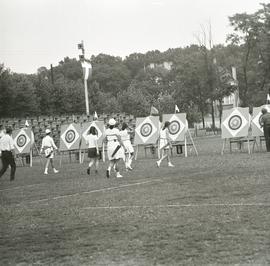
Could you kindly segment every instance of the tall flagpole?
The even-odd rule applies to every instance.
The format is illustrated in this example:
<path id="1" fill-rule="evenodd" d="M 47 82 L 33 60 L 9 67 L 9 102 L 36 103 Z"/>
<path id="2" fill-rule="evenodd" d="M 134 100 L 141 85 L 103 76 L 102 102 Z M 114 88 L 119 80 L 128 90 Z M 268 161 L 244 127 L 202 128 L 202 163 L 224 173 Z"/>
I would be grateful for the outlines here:
<path id="1" fill-rule="evenodd" d="M 88 78 L 89 72 L 88 75 L 84 74 L 84 80 L 85 96 L 86 113 L 87 116 L 89 116 L 89 106 L 88 91 L 87 80 Z M 85 62 L 85 53 L 83 40 L 82 39 L 81 43 L 78 44 L 78 49 L 81 50 L 82 50 L 82 55 L 80 55 L 80 60 L 82 60 L 82 62 Z M 85 72 L 90 70 L 85 69 Z"/>
<path id="2" fill-rule="evenodd" d="M 86 110 L 86 115 L 89 116 L 89 105 L 88 94 L 87 79 L 84 79 L 85 94 L 85 98 Z"/>

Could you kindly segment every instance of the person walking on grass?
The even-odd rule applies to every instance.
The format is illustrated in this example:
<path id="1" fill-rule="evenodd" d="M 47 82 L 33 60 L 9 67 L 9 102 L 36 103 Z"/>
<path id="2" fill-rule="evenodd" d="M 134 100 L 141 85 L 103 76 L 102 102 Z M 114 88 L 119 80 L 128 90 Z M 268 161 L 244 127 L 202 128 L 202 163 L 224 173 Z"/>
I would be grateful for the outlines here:
<path id="1" fill-rule="evenodd" d="M 1 138 L 0 141 L 0 146 L 2 162 L 2 167 L 0 171 L 0 179 L 2 176 L 6 171 L 9 165 L 11 167 L 10 176 L 10 181 L 14 181 L 15 179 L 16 166 L 15 159 L 14 161 L 15 155 L 14 142 L 11 136 L 12 132 L 12 129 L 7 127 L 6 132 Z"/>
<path id="2" fill-rule="evenodd" d="M 99 156 L 98 137 L 96 128 L 93 126 L 91 126 L 88 133 L 86 140 L 86 144 L 88 144 L 88 156 L 90 159 L 89 165 L 87 169 L 87 174 L 90 175 L 90 170 L 93 164 L 95 165 L 95 173 L 98 174 Z"/>
<path id="3" fill-rule="evenodd" d="M 111 118 L 109 121 L 109 126 L 105 131 L 103 142 L 107 144 L 107 154 L 109 161 L 109 165 L 107 169 L 106 174 L 107 178 L 109 178 L 111 173 L 111 169 L 115 167 L 116 172 L 116 176 L 117 178 L 121 178 L 122 176 L 119 171 L 119 168 L 118 163 L 121 157 L 122 159 L 123 157 L 123 153 L 121 147 L 125 148 L 121 140 L 119 129 L 115 127 L 116 123 L 115 119 Z"/>
<path id="4" fill-rule="evenodd" d="M 170 141 L 168 128 L 170 124 L 169 120 L 168 122 L 167 120 L 164 124 L 163 128 L 160 131 L 159 140 L 159 144 L 158 148 L 160 152 L 160 160 L 156 161 L 157 167 L 160 167 L 162 161 L 167 158 L 168 166 L 170 167 L 174 167 L 174 166 L 171 162 L 170 153 L 169 155 L 169 150 L 172 146 Z"/>
<path id="5" fill-rule="evenodd" d="M 132 169 L 131 165 L 133 157 L 134 157 L 134 149 L 131 143 L 130 139 L 130 135 L 128 131 L 129 128 L 128 127 L 127 123 L 124 122 L 120 131 L 120 133 L 121 139 L 126 150 L 125 155 L 125 166 L 127 171 Z"/>
<path id="6" fill-rule="evenodd" d="M 48 175 L 48 169 L 50 163 L 52 168 L 54 172 L 54 173 L 58 173 L 59 171 L 55 169 L 53 160 L 54 156 L 54 151 L 58 149 L 55 144 L 53 138 L 49 135 L 51 134 L 51 130 L 50 129 L 46 129 L 45 132 L 46 136 L 42 139 L 42 144 L 40 152 L 41 154 L 44 150 L 45 156 L 47 159 L 45 167 L 44 175 Z"/>

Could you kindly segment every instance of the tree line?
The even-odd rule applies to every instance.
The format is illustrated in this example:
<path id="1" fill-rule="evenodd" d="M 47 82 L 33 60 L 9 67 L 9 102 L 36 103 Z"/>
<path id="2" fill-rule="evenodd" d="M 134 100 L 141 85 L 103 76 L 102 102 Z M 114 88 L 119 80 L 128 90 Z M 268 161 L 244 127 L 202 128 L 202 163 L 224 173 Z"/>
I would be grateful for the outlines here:
<path id="1" fill-rule="evenodd" d="M 176 103 L 180 110 L 187 113 L 189 121 L 194 122 L 201 121 L 206 113 L 213 113 L 213 104 L 219 102 L 221 107 L 223 97 L 228 95 L 236 89 L 239 89 L 241 105 L 246 107 L 259 106 L 265 103 L 266 96 L 270 88 L 270 4 L 261 4 L 261 8 L 253 14 L 240 13 L 228 18 L 233 30 L 232 34 L 228 35 L 226 45 L 213 45 L 210 28 L 202 29 L 201 35 L 197 37 L 197 42 L 187 47 L 170 49 L 164 52 L 156 50 L 145 53 L 134 53 L 124 58 L 103 54 L 90 57 L 93 69 L 92 78 L 88 80 L 90 112 L 105 113 L 111 113 L 124 112 L 139 116 L 149 115 L 150 107 L 154 106 L 162 113 L 169 113 L 174 112 L 174 107 Z M 51 69 L 40 67 L 35 75 L 13 73 L 2 64 L 0 68 L 0 117 L 16 117 L 38 115 L 69 114 L 85 114 L 84 88 L 81 62 L 74 58 L 66 57 L 56 66 Z M 231 77 L 231 66 L 237 69 L 237 82 Z M 172 69 L 167 69 L 162 65 L 165 61 L 170 63 Z M 220 107 L 220 116 L 223 111 Z"/>

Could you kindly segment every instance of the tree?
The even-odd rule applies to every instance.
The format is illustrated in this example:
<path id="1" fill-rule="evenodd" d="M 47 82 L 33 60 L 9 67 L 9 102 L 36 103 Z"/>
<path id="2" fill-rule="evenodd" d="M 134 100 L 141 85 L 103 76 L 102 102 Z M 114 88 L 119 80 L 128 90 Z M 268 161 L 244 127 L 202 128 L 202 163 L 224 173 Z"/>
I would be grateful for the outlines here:
<path id="1" fill-rule="evenodd" d="M 229 18 L 231 26 L 233 27 L 234 33 L 229 35 L 227 39 L 230 43 L 238 45 L 241 49 L 241 62 L 238 68 L 238 75 L 240 95 L 244 106 L 247 106 L 255 103 L 254 98 L 255 91 L 258 96 L 262 91 L 265 96 L 269 89 L 269 76 L 270 62 L 269 64 L 270 57 L 269 53 L 270 45 L 270 38 L 269 34 L 270 30 L 270 4 L 262 4 L 263 8 L 252 14 L 248 14 L 244 13 L 235 15 Z"/>
<path id="2" fill-rule="evenodd" d="M 133 85 L 135 84 L 131 84 L 128 89 L 120 93 L 119 92 L 118 99 L 119 103 L 121 103 L 122 112 L 123 111 L 127 113 L 132 114 L 138 117 L 143 116 L 149 115 L 150 105 L 150 103 L 144 93 L 142 89 L 138 89 Z"/>
<path id="3" fill-rule="evenodd" d="M 12 98 L 12 92 L 10 88 L 11 84 L 10 70 L 9 72 L 9 70 L 5 68 L 3 64 L 0 64 L 0 111 L 1 117 L 9 116 L 10 115 L 12 104 L 11 106 Z"/>

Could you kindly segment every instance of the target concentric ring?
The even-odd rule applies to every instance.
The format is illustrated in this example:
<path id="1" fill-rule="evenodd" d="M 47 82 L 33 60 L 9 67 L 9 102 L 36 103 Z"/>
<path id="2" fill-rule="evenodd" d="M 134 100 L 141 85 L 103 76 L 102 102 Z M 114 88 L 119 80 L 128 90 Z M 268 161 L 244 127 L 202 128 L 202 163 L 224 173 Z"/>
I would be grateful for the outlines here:
<path id="1" fill-rule="evenodd" d="M 242 125 L 242 118 L 238 115 L 233 115 L 229 120 L 228 125 L 231 130 L 238 130 Z"/>
<path id="2" fill-rule="evenodd" d="M 71 129 L 72 130 L 68 130 L 65 135 L 65 141 L 68 143 L 72 143 L 74 140 L 76 135 L 75 131 Z"/>
<path id="3" fill-rule="evenodd" d="M 146 123 L 142 125 L 140 129 L 140 133 L 143 137 L 147 137 L 150 136 L 153 130 L 153 128 L 151 124 L 150 123 Z"/>
<path id="4" fill-rule="evenodd" d="M 17 138 L 17 142 L 16 140 L 17 146 L 21 148 L 21 147 L 25 146 L 25 145 L 27 141 L 27 139 L 25 135 L 24 134 L 20 134 Z"/>
<path id="5" fill-rule="evenodd" d="M 179 132 L 181 128 L 181 126 L 179 122 L 180 121 L 174 120 L 172 121 L 171 121 L 168 130 L 169 128 L 169 133 L 172 135 L 176 135 L 178 132 L 179 134 Z"/>

